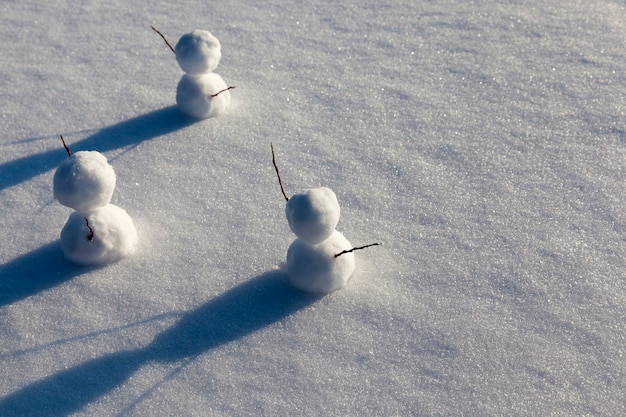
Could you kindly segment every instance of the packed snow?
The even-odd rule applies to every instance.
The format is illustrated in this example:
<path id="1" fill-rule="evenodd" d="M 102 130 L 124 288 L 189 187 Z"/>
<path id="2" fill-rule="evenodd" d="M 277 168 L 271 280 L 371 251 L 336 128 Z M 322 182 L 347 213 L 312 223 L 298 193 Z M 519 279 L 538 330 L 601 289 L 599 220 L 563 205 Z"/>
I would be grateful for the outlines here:
<path id="1" fill-rule="evenodd" d="M 0 1 L 0 231 L 0 416 L 624 416 L 626 409 L 626 6 L 619 0 L 342 1 L 184 2 L 100 0 L 89 1 Z M 69 216 L 76 216 L 79 244 L 94 243 L 103 234 L 97 220 L 82 217 L 54 199 L 54 172 L 68 158 L 58 139 L 61 133 L 74 154 L 97 149 L 115 169 L 117 181 L 110 203 L 126 211 L 137 230 L 136 250 L 117 263 L 81 266 L 65 260 L 60 234 Z M 342 214 L 335 228 L 354 246 L 380 241 L 385 245 L 343 254 L 354 258 L 354 270 L 345 286 L 324 295 L 299 290 L 291 283 L 286 253 L 296 237 L 290 229 L 269 150 L 270 142 L 280 149 L 280 169 L 287 191 L 326 186 L 337 194 Z M 184 72 L 150 25 L 173 41 L 197 29 L 209 31 L 222 44 L 218 71 L 230 87 L 230 102 L 219 117 L 201 118 L 186 115 L 177 104 L 176 86 Z"/>
<path id="2" fill-rule="evenodd" d="M 132 254 L 137 246 L 138 236 L 133 221 L 125 210 L 113 204 L 109 204 L 86 212 L 73 212 L 61 231 L 60 238 L 60 245 L 67 260 L 76 264 L 89 266 L 98 265 L 104 265 L 116 262 Z"/>
<path id="3" fill-rule="evenodd" d="M 175 53 L 176 59 L 183 71 L 189 74 L 200 74 L 209 73 L 216 69 L 221 58 L 221 46 L 219 40 L 207 30 L 195 30 L 180 37 L 175 47 Z"/>
<path id="4" fill-rule="evenodd" d="M 112 166 L 108 162 L 105 156 L 96 151 L 80 151 L 71 155 L 62 162 L 55 172 L 53 179 L 53 195 L 63 205 L 79 211 L 88 211 L 108 204 L 111 200 L 116 184 L 116 176 Z"/>
<path id="5" fill-rule="evenodd" d="M 290 283 L 300 290 L 316 294 L 328 294 L 345 286 L 355 269 L 354 252 L 337 255 L 352 248 L 351 244 L 341 233 L 335 230 L 328 238 L 316 244 L 312 244 L 297 238 L 289 247 L 287 253 L 286 268 Z"/>
<path id="6" fill-rule="evenodd" d="M 340 207 L 335 193 L 327 187 L 318 187 L 305 190 L 290 197 L 286 204 L 285 211 L 289 227 L 295 235 L 304 241 L 311 244 L 317 244 L 330 237 L 339 221 L 340 215 Z"/>
<path id="7" fill-rule="evenodd" d="M 231 98 L 225 82 L 219 74 L 213 73 L 207 73 L 205 74 L 184 74 L 179 82 L 176 92 L 176 101 L 182 111 L 187 115 L 201 119 L 215 117 L 225 112 L 229 107 Z"/>

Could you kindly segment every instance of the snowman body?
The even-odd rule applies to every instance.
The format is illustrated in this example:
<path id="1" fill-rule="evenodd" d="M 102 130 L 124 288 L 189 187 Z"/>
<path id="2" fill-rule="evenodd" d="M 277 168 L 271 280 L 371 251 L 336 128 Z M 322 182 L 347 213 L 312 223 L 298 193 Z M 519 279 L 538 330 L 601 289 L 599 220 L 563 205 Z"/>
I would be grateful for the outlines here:
<path id="1" fill-rule="evenodd" d="M 339 219 L 340 209 L 335 193 L 327 187 L 319 187 L 306 190 L 291 197 L 288 201 L 285 209 L 286 215 L 290 228 L 297 237 L 287 250 L 286 265 L 287 275 L 291 284 L 298 289 L 311 293 L 324 294 L 332 292 L 345 286 L 355 269 L 354 253 L 347 253 L 337 256 L 341 252 L 352 249 L 351 244 L 342 234 L 335 229 Z"/>
<path id="2" fill-rule="evenodd" d="M 132 254 L 136 248 L 138 237 L 132 220 L 125 210 L 113 204 L 108 204 L 86 212 L 73 211 L 61 232 L 60 241 L 63 252 L 67 260 L 73 263 L 81 265 L 101 266 L 116 262 Z"/>
<path id="3" fill-rule="evenodd" d="M 218 39 L 207 30 L 195 30 L 190 33 L 183 35 L 176 44 L 175 51 L 177 61 L 184 73 L 177 86 L 176 101 L 180 109 L 187 115 L 201 119 L 215 117 L 225 112 L 230 107 L 230 92 L 225 82 L 221 76 L 212 71 L 218 66 L 221 56 L 221 46 Z"/>
<path id="4" fill-rule="evenodd" d="M 131 218 L 122 208 L 110 203 L 116 182 L 116 177 L 112 167 L 101 153 L 94 151 L 81 151 L 73 154 L 60 164 L 55 173 L 53 181 L 54 196 L 62 204 L 75 210 L 70 216 L 61 232 L 60 241 L 64 256 L 71 262 L 81 265 L 104 265 L 118 261 L 134 252 L 138 239 L 136 230 Z"/>
<path id="5" fill-rule="evenodd" d="M 205 74 L 184 74 L 178 84 L 176 96 L 176 101 L 180 109 L 187 115 L 200 119 L 210 118 L 215 117 L 225 112 L 228 108 L 230 104 L 230 92 L 224 90 L 228 87 L 225 82 L 219 74 L 213 73 L 207 73 Z M 224 91 L 215 97 L 210 97 L 218 91 Z"/>

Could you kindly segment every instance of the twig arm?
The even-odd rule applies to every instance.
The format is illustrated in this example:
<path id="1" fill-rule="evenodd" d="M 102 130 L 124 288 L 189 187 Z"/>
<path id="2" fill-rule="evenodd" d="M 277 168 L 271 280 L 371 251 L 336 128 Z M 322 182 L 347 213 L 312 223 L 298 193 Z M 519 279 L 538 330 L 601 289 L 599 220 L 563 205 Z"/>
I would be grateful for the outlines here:
<path id="1" fill-rule="evenodd" d="M 373 243 L 371 244 L 370 244 L 358 247 L 355 247 L 351 249 L 347 250 L 345 250 L 334 255 L 335 258 L 347 253 L 350 253 L 354 251 L 364 249 L 369 247 L 374 246 L 382 245 L 382 243 Z"/>
<path id="2" fill-rule="evenodd" d="M 230 86 L 226 88 L 217 92 L 217 93 L 210 95 L 210 98 L 213 98 L 226 91 L 236 88 L 235 86 Z"/>

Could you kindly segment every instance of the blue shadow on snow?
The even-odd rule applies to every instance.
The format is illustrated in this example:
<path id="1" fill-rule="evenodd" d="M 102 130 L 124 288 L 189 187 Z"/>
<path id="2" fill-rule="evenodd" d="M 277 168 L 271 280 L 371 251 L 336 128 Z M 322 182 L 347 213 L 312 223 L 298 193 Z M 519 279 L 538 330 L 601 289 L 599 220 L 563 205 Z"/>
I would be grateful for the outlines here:
<path id="1" fill-rule="evenodd" d="M 35 250 L 20 256 L 0 266 L 0 307 L 19 301 L 60 284 L 74 277 L 93 270 L 89 267 L 79 266 L 69 263 L 65 259 L 58 240 L 49 243 Z"/>
<path id="2" fill-rule="evenodd" d="M 300 292 L 289 285 L 283 271 L 274 270 L 253 278 L 231 289 L 196 309 L 183 315 L 181 319 L 169 328 L 157 335 L 149 345 L 140 349 L 116 352 L 93 359 L 68 369 L 62 370 L 22 388 L 0 400 L 0 415 L 31 416 L 65 416 L 75 413 L 128 380 L 139 368 L 151 362 L 168 363 L 193 358 L 218 347 L 246 336 L 273 324 L 314 303 L 320 298 Z"/>
<path id="3" fill-rule="evenodd" d="M 71 149 L 75 151 L 82 150 L 96 150 L 104 152 L 165 135 L 188 126 L 198 121 L 182 113 L 177 106 L 169 106 L 164 108 L 141 115 L 102 129 L 90 136 L 71 144 Z M 0 164 L 0 191 L 23 182 L 57 167 L 67 156 L 59 141 L 59 148 L 44 152 L 27 156 L 11 161 Z"/>

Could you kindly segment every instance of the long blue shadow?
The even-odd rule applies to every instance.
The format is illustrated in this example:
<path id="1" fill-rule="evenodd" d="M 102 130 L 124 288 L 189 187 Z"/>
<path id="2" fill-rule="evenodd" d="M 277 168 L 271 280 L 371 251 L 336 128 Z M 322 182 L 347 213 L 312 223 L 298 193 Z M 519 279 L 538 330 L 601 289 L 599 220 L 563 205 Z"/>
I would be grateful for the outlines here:
<path id="1" fill-rule="evenodd" d="M 37 249 L 12 260 L 0 266 L 0 307 L 23 299 L 60 284 L 78 275 L 88 272 L 92 268 L 78 266 L 71 264 L 65 260 L 58 240 L 47 244 Z"/>
<path id="2" fill-rule="evenodd" d="M 97 150 L 103 152 L 162 136 L 190 125 L 198 121 L 182 113 L 177 106 L 169 106 L 152 112 L 132 118 L 102 129 L 93 135 L 71 144 L 72 151 L 85 150 Z M 0 164 L 0 190 L 16 185 L 57 167 L 67 157 L 62 145 L 60 148 L 27 156 Z"/>
<path id="3" fill-rule="evenodd" d="M 76 412 L 127 381 L 138 369 L 150 362 L 166 363 L 192 358 L 225 344 L 242 338 L 281 320 L 313 303 L 319 299 L 294 289 L 287 283 L 283 271 L 271 271 L 244 282 L 185 315 L 170 328 L 157 335 L 149 345 L 141 349 L 117 352 L 93 359 L 35 382 L 15 392 L 0 400 L 0 415 L 31 416 L 66 416 Z"/>

